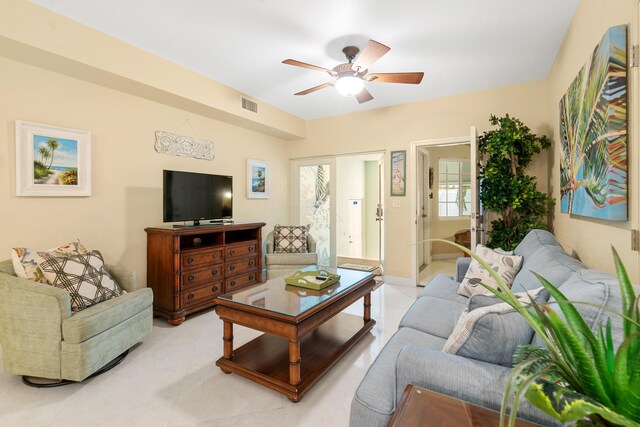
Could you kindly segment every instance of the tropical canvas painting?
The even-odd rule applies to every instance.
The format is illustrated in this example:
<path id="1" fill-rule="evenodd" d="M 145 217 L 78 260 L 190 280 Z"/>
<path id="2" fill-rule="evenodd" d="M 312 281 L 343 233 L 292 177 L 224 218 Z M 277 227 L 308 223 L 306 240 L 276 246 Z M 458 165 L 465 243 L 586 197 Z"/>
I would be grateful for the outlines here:
<path id="1" fill-rule="evenodd" d="M 78 140 L 58 138 L 42 135 L 33 135 L 33 156 L 34 160 L 33 179 L 34 184 L 39 185 L 78 185 Z"/>
<path id="2" fill-rule="evenodd" d="M 560 102 L 560 125 L 561 149 L 560 170 L 561 212 L 577 215 L 609 220 L 626 220 L 628 216 L 627 171 L 627 33 L 625 24 L 609 28 L 591 57 L 577 75 Z"/>

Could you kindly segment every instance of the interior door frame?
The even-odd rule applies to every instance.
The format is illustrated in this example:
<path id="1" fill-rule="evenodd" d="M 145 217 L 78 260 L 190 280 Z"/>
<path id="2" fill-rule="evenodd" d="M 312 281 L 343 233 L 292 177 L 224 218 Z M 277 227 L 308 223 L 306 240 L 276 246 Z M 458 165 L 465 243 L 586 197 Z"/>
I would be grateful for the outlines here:
<path id="1" fill-rule="evenodd" d="M 408 176 L 411 195 L 410 199 L 411 229 L 412 240 L 411 249 L 411 281 L 417 286 L 419 285 L 418 258 L 418 252 L 417 248 L 418 240 L 418 228 L 417 223 L 419 215 L 418 212 L 418 206 L 417 163 L 420 158 L 418 151 L 418 147 L 441 146 L 452 145 L 469 144 L 471 152 L 474 152 L 471 148 L 471 135 L 469 134 L 464 136 L 426 140 L 411 142 L 410 159 L 410 164 L 414 166 L 410 168 Z"/>
<path id="2" fill-rule="evenodd" d="M 427 222 L 430 221 L 431 209 L 431 199 L 429 199 L 428 194 L 430 191 L 428 184 L 429 180 L 430 154 L 427 148 L 423 146 L 417 146 L 416 170 L 417 176 L 416 180 L 417 188 L 417 197 L 416 201 L 418 211 L 422 210 L 418 202 L 419 200 L 426 207 L 425 212 L 417 212 L 417 221 L 418 235 L 422 226 L 422 231 L 421 239 L 425 241 L 417 247 L 418 252 L 417 265 L 419 269 L 423 265 L 428 266 L 431 262 L 430 245 L 428 241 L 429 237 L 429 226 L 424 224 L 426 219 L 422 215 L 427 215 Z M 421 247 L 422 245 L 422 257 L 420 257 Z"/>

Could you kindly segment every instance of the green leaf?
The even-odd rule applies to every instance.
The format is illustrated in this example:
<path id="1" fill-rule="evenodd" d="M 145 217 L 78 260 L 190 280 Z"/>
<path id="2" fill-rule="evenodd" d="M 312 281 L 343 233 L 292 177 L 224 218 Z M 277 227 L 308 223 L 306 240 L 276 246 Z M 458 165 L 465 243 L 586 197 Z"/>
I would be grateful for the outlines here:
<path id="1" fill-rule="evenodd" d="M 610 422 L 619 425 L 633 427 L 640 427 L 640 424 L 612 410 L 588 397 L 578 393 L 570 389 L 542 379 L 537 379 L 528 389 L 525 395 L 528 400 L 537 407 L 549 415 L 559 420 L 564 423 L 581 420 L 586 417 L 597 415 Z"/>
<path id="2" fill-rule="evenodd" d="M 560 344 L 566 356 L 570 357 L 572 366 L 576 375 L 581 381 L 570 384 L 579 392 L 586 392 L 586 390 L 593 394 L 594 398 L 606 405 L 612 405 L 611 399 L 606 393 L 601 379 L 588 352 L 583 343 L 574 333 L 550 307 L 546 306 L 545 307 L 554 331 L 561 340 Z M 571 379 L 567 378 L 568 382 Z"/>
<path id="3" fill-rule="evenodd" d="M 632 384 L 631 379 L 638 376 L 638 371 L 632 371 L 629 367 L 630 356 L 637 358 L 639 355 L 630 353 L 631 344 L 640 340 L 640 332 L 627 337 L 623 342 L 617 352 L 614 363 L 614 384 L 617 398 L 616 409 L 623 414 L 633 419 L 640 420 L 640 384 L 636 383 Z"/>
<path id="4" fill-rule="evenodd" d="M 633 308 L 636 297 L 633 287 L 630 281 L 625 268 L 616 250 L 612 247 L 614 261 L 617 275 L 620 285 L 623 309 L 623 314 L 631 318 L 634 318 Z M 626 319 L 623 319 L 624 336 L 628 336 L 639 331 L 638 327 Z"/>

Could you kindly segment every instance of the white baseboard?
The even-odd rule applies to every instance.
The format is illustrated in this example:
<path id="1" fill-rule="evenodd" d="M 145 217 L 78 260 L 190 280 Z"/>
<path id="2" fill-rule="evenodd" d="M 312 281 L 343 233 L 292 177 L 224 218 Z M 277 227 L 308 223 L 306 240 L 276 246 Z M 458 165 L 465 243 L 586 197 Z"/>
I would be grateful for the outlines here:
<path id="1" fill-rule="evenodd" d="M 432 254 L 432 256 L 431 256 L 433 260 L 435 260 L 458 259 L 456 258 L 463 256 L 463 252 L 455 252 L 457 253 L 452 253 Z"/>
<path id="2" fill-rule="evenodd" d="M 415 286 L 415 285 L 414 281 L 410 278 L 400 277 L 396 276 L 384 275 L 384 282 L 388 284 L 394 285 L 409 286 Z"/>

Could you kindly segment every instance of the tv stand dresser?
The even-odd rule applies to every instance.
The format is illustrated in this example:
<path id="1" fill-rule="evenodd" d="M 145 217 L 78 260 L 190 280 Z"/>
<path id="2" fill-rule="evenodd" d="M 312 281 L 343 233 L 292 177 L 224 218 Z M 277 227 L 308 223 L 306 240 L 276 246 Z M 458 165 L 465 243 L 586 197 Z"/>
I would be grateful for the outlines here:
<path id="1" fill-rule="evenodd" d="M 216 296 L 262 282 L 262 228 L 266 223 L 240 223 L 178 228 L 168 227 L 146 228 L 147 238 L 147 281 L 154 294 L 153 310 L 155 316 L 166 318 L 169 323 L 176 326 L 181 324 L 187 315 L 213 306 Z"/>

